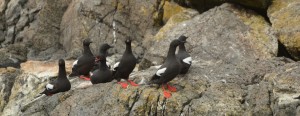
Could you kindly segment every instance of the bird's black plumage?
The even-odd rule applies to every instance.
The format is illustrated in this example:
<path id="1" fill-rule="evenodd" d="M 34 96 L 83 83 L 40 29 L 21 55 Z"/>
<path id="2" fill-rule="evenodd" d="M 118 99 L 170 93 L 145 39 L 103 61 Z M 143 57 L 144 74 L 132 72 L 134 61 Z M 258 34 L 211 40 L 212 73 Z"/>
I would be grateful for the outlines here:
<path id="1" fill-rule="evenodd" d="M 179 49 L 177 55 L 176 55 L 182 65 L 181 69 L 180 74 L 186 74 L 188 71 L 192 63 L 192 60 L 190 55 L 186 50 L 184 43 L 182 43 L 179 45 Z M 182 35 L 183 36 L 181 36 L 177 39 L 181 41 L 186 41 L 187 37 Z"/>
<path id="2" fill-rule="evenodd" d="M 83 46 L 84 50 L 82 56 L 78 57 L 76 61 L 73 63 L 72 72 L 69 76 L 70 77 L 81 75 L 83 75 L 88 76 L 95 63 L 95 58 L 92 53 L 89 47 L 90 43 L 93 43 L 89 40 L 91 39 L 85 39 L 83 42 Z"/>
<path id="3" fill-rule="evenodd" d="M 137 61 L 136 57 L 133 55 L 131 45 L 131 41 L 132 40 L 128 39 L 125 41 L 126 47 L 125 52 L 124 52 L 122 57 L 119 63 L 116 63 L 113 68 L 114 72 L 113 70 L 113 75 L 116 80 L 119 81 L 122 79 L 124 79 L 128 80 L 130 73 L 132 72 L 136 65 Z"/>
<path id="4" fill-rule="evenodd" d="M 91 79 L 92 84 L 103 83 L 109 82 L 113 80 L 112 73 L 110 69 L 109 68 L 106 63 L 107 51 L 110 47 L 111 48 L 113 47 L 107 44 L 102 44 L 99 51 L 99 58 L 100 62 L 98 67 L 98 69 L 96 69 L 96 70 L 92 72 Z"/>
<path id="5" fill-rule="evenodd" d="M 53 81 L 46 85 L 45 90 L 41 93 L 39 94 L 44 94 L 48 96 L 56 93 L 63 92 L 70 90 L 71 86 L 70 81 L 67 79 L 65 65 L 65 61 L 62 59 L 60 59 L 59 62 L 59 68 L 58 77 Z"/>
<path id="6" fill-rule="evenodd" d="M 163 84 L 168 82 L 175 78 L 180 72 L 181 68 L 181 65 L 179 61 L 176 57 L 175 54 L 177 46 L 183 42 L 177 39 L 175 39 L 170 43 L 169 50 L 167 56 L 167 57 L 164 63 L 153 76 L 150 81 L 149 84 L 155 83 L 156 84 Z"/>

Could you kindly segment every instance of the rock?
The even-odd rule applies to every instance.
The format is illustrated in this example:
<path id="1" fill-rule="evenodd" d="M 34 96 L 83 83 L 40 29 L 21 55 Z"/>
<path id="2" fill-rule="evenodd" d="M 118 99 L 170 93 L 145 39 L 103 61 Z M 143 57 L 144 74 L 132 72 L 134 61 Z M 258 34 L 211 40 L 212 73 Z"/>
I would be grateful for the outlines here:
<path id="1" fill-rule="evenodd" d="M 3 31 L 0 31 L 0 42 L 1 44 L 4 40 L 5 42 L 5 35 Z"/>
<path id="2" fill-rule="evenodd" d="M 0 14 L 3 14 L 3 11 L 4 13 L 6 6 L 7 8 L 8 0 L 1 0 L 0 3 Z"/>
<path id="3" fill-rule="evenodd" d="M 216 6 L 218 6 L 222 4 L 223 3 L 234 3 L 239 4 L 245 6 L 249 8 L 262 10 L 266 10 L 270 4 L 271 4 L 272 0 L 209 0 L 211 1 L 203 0 L 172 0 L 184 6 L 188 6 L 198 10 L 198 11 L 203 12 L 207 10 Z"/>
<path id="4" fill-rule="evenodd" d="M 270 25 L 264 18 L 250 10 L 246 10 L 240 6 L 226 3 L 201 14 L 193 10 L 174 5 L 171 1 L 145 0 L 147 1 L 131 0 L 92 1 L 88 0 L 48 0 L 44 1 L 28 0 L 20 0 L 6 1 L 1 0 L 0 5 L 0 23 L 4 19 L 1 15 L 1 10 L 3 3 L 10 3 L 10 8 L 21 12 L 19 17 L 8 13 L 9 19 L 5 23 L 9 22 L 13 25 L 0 24 L 0 31 L 9 34 L 7 27 L 14 27 L 14 41 L 19 41 L 0 49 L 0 65 L 8 68 L 0 68 L 0 114 L 7 115 L 37 116 L 50 115 L 170 115 L 262 115 L 266 116 L 279 115 L 299 115 L 299 74 L 299 62 L 295 62 L 289 59 L 275 57 L 277 53 L 277 34 L 281 34 L 278 28 L 274 28 L 279 24 Z M 113 50 L 116 54 L 109 57 L 108 61 L 113 62 L 117 61 L 121 56 L 125 47 L 123 42 L 126 37 L 131 37 L 134 41 L 132 45 L 136 55 L 143 60 L 130 75 L 130 79 L 142 84 L 151 78 L 159 66 L 152 66 L 161 64 L 164 60 L 170 41 L 183 34 L 189 37 L 186 44 L 187 48 L 193 59 L 193 63 L 188 73 L 184 75 L 180 75 L 170 82 L 178 91 L 172 93 L 171 99 L 165 99 L 160 87 L 156 85 L 141 85 L 137 87 L 130 86 L 126 89 L 122 89 L 115 81 L 108 83 L 93 85 L 88 81 L 83 81 L 76 78 L 70 78 L 73 87 L 69 92 L 59 93 L 48 97 L 39 95 L 47 83 L 57 75 L 57 59 L 65 57 L 72 59 L 80 55 L 82 48 L 82 40 L 89 37 L 95 42 L 91 45 L 92 51 L 97 54 L 100 43 L 106 42 L 115 46 Z M 201 3 L 212 3 L 204 9 L 226 1 L 197 1 Z M 27 55 L 30 60 L 21 64 L 21 69 L 11 68 L 9 63 L 18 64 L 27 60 Z M 279 2 L 284 7 L 278 11 L 295 6 L 289 2 Z M 66 60 L 67 73 L 71 72 L 72 60 Z M 256 6 L 263 8 L 266 0 L 257 2 Z M 157 23 L 163 21 L 168 21 L 161 29 Z M 278 10 L 270 8 L 268 14 L 274 14 Z M 172 6 L 176 6 L 176 10 L 172 11 L 168 10 Z M 42 60 L 51 59 L 50 61 L 33 61 L 32 59 Z M 188 5 L 196 5 L 190 0 Z M 137 67 L 141 70 L 136 71 Z"/>
<path id="5" fill-rule="evenodd" d="M 18 32 L 22 31 L 24 27 L 29 25 L 29 17 L 27 16 L 29 11 L 27 9 L 23 9 L 21 12 L 21 14 L 20 18 L 17 23 L 16 26 L 16 31 Z"/>
<path id="6" fill-rule="evenodd" d="M 269 82 L 274 86 L 270 94 L 270 96 L 274 98 L 273 99 L 270 103 L 274 103 L 271 107 L 273 110 L 273 114 L 278 115 L 298 115 L 300 114 L 299 110 L 297 106 L 300 104 L 299 99 L 295 99 L 300 96 L 299 86 L 300 88 L 300 86 L 298 82 L 300 81 L 299 78 L 300 69 L 298 68 L 300 67 L 299 62 L 296 63 L 291 63 L 287 64 L 282 67 L 278 68 L 265 76 L 265 80 Z"/>
<path id="7" fill-rule="evenodd" d="M 7 9 L 5 11 L 6 22 L 8 26 L 12 26 L 17 23 L 18 19 L 19 19 L 20 15 L 21 12 L 20 12 L 22 8 L 21 4 L 18 3 L 25 0 L 11 0 L 7 5 Z"/>
<path id="8" fill-rule="evenodd" d="M 287 1 L 289 2 L 282 0 L 274 0 L 272 5 L 269 7 L 268 12 L 268 16 L 272 24 L 272 28 L 275 30 L 279 40 L 286 48 L 289 53 L 290 53 L 292 57 L 298 60 L 300 59 L 299 55 L 300 51 L 300 44 L 299 40 L 300 40 L 299 36 L 300 32 L 298 30 L 300 29 L 299 22 L 300 18 L 299 17 L 300 13 L 298 12 L 300 9 L 299 7 L 300 1 L 295 0 Z"/>
<path id="9" fill-rule="evenodd" d="M 151 42 L 145 42 L 147 43 L 151 43 L 148 48 L 152 49 L 153 50 L 157 48 L 151 47 L 152 46 L 158 43 L 159 42 L 154 41 L 153 43 L 153 39 L 154 38 L 154 40 L 159 40 L 163 39 L 164 35 L 171 29 L 175 27 L 180 23 L 187 20 L 191 19 L 197 15 L 198 13 L 197 11 L 190 9 L 186 9 L 181 12 L 176 14 L 177 15 L 173 15 L 163 27 L 159 30 L 157 34 L 153 37 L 151 37 L 151 40 L 147 40 Z M 153 64 L 152 62 L 156 60 L 146 58 L 150 56 L 148 55 L 147 54 L 148 50 L 146 53 L 146 55 L 144 57 L 141 62 L 141 65 L 139 66 L 139 70 L 142 70 L 148 68 Z M 156 63 L 154 63 L 154 64 L 159 65 Z M 168 48 L 163 48 L 166 49 Z M 152 51 L 155 52 L 157 51 Z"/>
<path id="10" fill-rule="evenodd" d="M 257 84 L 249 85 L 247 94 L 246 95 L 244 100 L 241 100 L 241 102 L 245 104 L 248 108 L 247 112 L 244 114 L 253 115 L 257 115 L 272 116 L 273 114 L 272 108 L 271 107 L 273 99 L 270 97 L 272 97 L 271 92 L 272 94 L 272 85 L 269 83 L 264 81 Z M 260 78 L 259 76 L 258 78 Z"/>
<path id="11" fill-rule="evenodd" d="M 70 2 L 70 0 L 62 0 L 64 1 L 58 0 L 46 0 L 42 9 L 33 12 L 38 12 L 36 16 L 36 20 L 31 23 L 29 29 L 26 31 L 30 31 L 24 34 L 24 40 L 29 42 L 32 43 L 31 49 L 32 48 L 34 54 L 30 54 L 28 57 L 31 59 L 43 60 L 44 59 L 50 59 L 53 53 L 60 47 L 59 42 L 60 28 L 60 24 L 62 20 L 62 17 L 66 10 Z"/>
<path id="12" fill-rule="evenodd" d="M 8 1 L 9 0 L 1 0 L 0 3 L 0 44 L 3 40 L 4 41 L 5 34 L 4 31 L 4 26 L 6 21 L 5 20 L 7 19 L 4 18 L 5 14 L 5 8 L 7 7 Z"/>
<path id="13" fill-rule="evenodd" d="M 273 96 L 277 86 L 284 86 L 284 84 L 274 85 L 272 77 L 267 76 L 275 72 L 279 73 L 275 75 L 286 75 L 277 70 L 288 69 L 288 65 L 297 63 L 288 61 L 282 58 L 275 58 L 267 60 L 245 60 L 235 64 L 229 64 L 225 62 L 213 63 L 207 63 L 206 61 L 196 62 L 192 65 L 190 72 L 183 77 L 179 76 L 174 80 L 171 83 L 177 87 L 178 91 L 172 93 L 172 97 L 168 99 L 163 98 L 162 91 L 155 86 L 145 86 L 135 87 L 129 86 L 129 88 L 124 90 L 115 82 L 94 85 L 83 89 L 76 89 L 63 93 L 56 94 L 50 97 L 43 97 L 35 101 L 29 105 L 22 105 L 22 115 L 64 115 L 68 114 L 73 115 L 156 115 L 223 115 L 240 115 L 247 114 L 251 115 L 260 114 L 270 115 L 285 111 L 274 110 L 278 100 Z M 147 80 L 155 73 L 156 69 L 150 67 L 150 69 L 134 73 L 130 78 L 137 80 L 136 78 L 146 78 Z M 292 84 L 293 88 L 298 85 L 292 80 L 286 84 Z M 300 73 L 298 70 L 295 75 Z M 294 68 L 293 72 L 298 69 Z"/>
<path id="14" fill-rule="evenodd" d="M 11 94 L 9 97 L 9 101 L 5 107 L 2 114 L 4 114 L 4 116 L 15 115 L 19 115 L 20 108 L 23 104 L 27 103 L 31 100 L 37 97 L 42 90 L 43 89 L 44 89 L 45 84 L 40 84 L 43 82 L 45 83 L 47 79 L 48 78 L 44 78 L 35 76 L 36 75 L 22 73 L 15 78 L 15 81 L 11 90 Z"/>
<path id="15" fill-rule="evenodd" d="M 8 44 L 13 44 L 14 43 L 15 29 L 15 28 L 16 27 L 13 26 L 9 27 L 9 28 L 6 34 L 5 39 L 6 40 L 2 43 L 2 47 L 4 44 L 4 46 Z"/>
<path id="16" fill-rule="evenodd" d="M 181 34 L 185 35 L 190 38 L 187 39 L 188 43 L 186 45 L 188 50 L 193 58 L 201 57 L 201 60 L 204 60 L 213 62 L 217 62 L 220 58 L 224 61 L 230 63 L 238 62 L 246 58 L 255 59 L 267 59 L 276 56 L 278 48 L 277 40 L 269 24 L 265 21 L 263 17 L 251 11 L 247 10 L 235 5 L 229 4 L 223 4 L 222 6 L 214 8 L 193 18 L 190 20 L 184 21 L 176 25 L 172 28 L 168 30 L 162 30 L 164 27 L 159 31 L 165 31 L 163 32 L 163 36 L 155 39 L 153 43 L 153 46 L 149 48 L 144 57 L 144 59 L 152 62 L 152 64 L 157 65 L 161 64 L 165 59 L 169 44 L 173 39 L 177 39 Z M 160 33 L 160 32 L 157 33 L 156 38 Z M 195 62 L 199 62 L 196 59 Z"/>
<path id="17" fill-rule="evenodd" d="M 38 77 L 42 77 L 46 78 L 53 77 L 57 76 L 58 72 L 58 62 L 56 61 L 28 61 L 21 64 L 21 70 L 25 73 L 32 74 Z M 70 74 L 72 69 L 72 65 L 74 61 L 65 61 L 66 68 L 67 74 Z"/>
<path id="18" fill-rule="evenodd" d="M 8 67 L 10 68 L 0 68 L 0 85 L 1 83 L 0 90 L 0 114 L 2 113 L 2 109 L 3 110 L 5 105 L 9 102 L 9 96 L 11 95 L 11 91 L 10 90 L 12 89 L 15 79 L 18 74 L 20 74 L 20 70 L 14 68 Z"/>
<path id="19" fill-rule="evenodd" d="M 5 94 L 1 91 L 0 96 L 5 95 L 4 98 L 5 102 L 5 106 L 2 114 L 6 114 L 3 116 L 15 115 L 19 115 L 21 109 L 24 105 L 28 104 L 33 100 L 40 97 L 39 93 L 42 92 L 45 86 L 49 81 L 50 80 L 56 77 L 57 77 L 58 69 L 58 65 L 57 61 L 28 61 L 26 62 L 21 64 L 21 69 L 22 73 L 21 74 L 19 70 L 15 71 L 10 68 L 6 68 L 6 73 L 3 73 L 3 75 L 0 75 L 0 84 L 3 84 L 9 87 L 4 89 Z M 73 83 L 72 88 L 82 88 L 87 87 L 91 85 L 91 83 L 85 83 L 81 81 L 79 81 L 76 77 L 75 81 L 73 78 L 72 81 Z M 73 61 L 66 61 L 66 68 L 68 75 L 71 71 L 71 69 Z M 12 80 L 7 80 L 1 81 L 1 79 L 6 79 L 11 76 L 8 75 L 13 75 Z M 1 112 L 3 108 L 3 104 L 0 105 L 1 111 L 0 109 Z M 0 72 L 2 72 L 1 69 Z"/>
<path id="20" fill-rule="evenodd" d="M 188 20 L 192 19 L 194 17 L 200 14 L 196 11 L 191 9 L 188 9 L 184 10 L 182 12 L 178 13 L 177 14 L 172 16 L 164 26 L 160 29 L 156 35 L 155 34 L 154 40 L 159 40 L 163 39 L 163 37 L 167 31 L 171 30 L 172 29 L 182 22 Z"/>
<path id="21" fill-rule="evenodd" d="M 164 4 L 163 9 L 163 21 L 166 23 L 171 17 L 172 16 L 177 14 L 181 12 L 185 9 L 184 7 L 180 6 L 177 4 L 173 2 L 165 1 L 163 1 L 165 2 L 160 4 Z"/>
<path id="22" fill-rule="evenodd" d="M 107 1 L 74 0 L 70 5 L 62 18 L 62 22 L 60 26 L 62 33 L 60 39 L 60 43 L 63 45 L 64 49 L 67 53 L 67 57 L 72 59 L 76 58 L 81 54 L 82 48 L 82 40 L 86 38 L 90 38 L 93 42 L 90 46 L 94 54 L 98 54 L 99 45 L 105 42 L 114 45 L 114 52 L 117 53 L 122 54 L 125 47 L 124 41 L 126 37 L 131 37 L 133 40 L 132 46 L 134 53 L 137 57 L 142 57 L 145 47 L 141 45 L 144 39 L 143 35 L 147 34 L 153 34 L 158 29 L 153 28 L 154 24 L 153 14 L 158 9 L 154 9 L 159 5 L 155 0 L 141 1 L 132 1 L 128 2 L 128 0 L 122 1 L 115 0 Z"/>
<path id="23" fill-rule="evenodd" d="M 27 59 L 26 54 L 27 56 L 27 49 L 24 45 L 20 44 L 10 44 L 12 45 L 8 45 L 8 47 L 0 49 L 0 53 L 2 57 L 0 59 L 0 67 L 10 67 L 8 66 L 18 68 L 20 67 L 20 63 L 26 61 Z"/>

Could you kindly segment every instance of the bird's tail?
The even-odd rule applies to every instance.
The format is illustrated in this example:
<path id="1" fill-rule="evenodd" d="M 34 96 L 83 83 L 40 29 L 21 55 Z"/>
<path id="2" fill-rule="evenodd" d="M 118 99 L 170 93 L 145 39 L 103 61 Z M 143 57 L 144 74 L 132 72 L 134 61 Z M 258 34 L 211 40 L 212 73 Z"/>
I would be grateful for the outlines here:
<path id="1" fill-rule="evenodd" d="M 77 72 L 73 72 L 68 76 L 71 77 L 78 76 L 80 74 L 75 73 Z"/>
<path id="2" fill-rule="evenodd" d="M 46 94 L 47 90 L 46 88 L 44 91 L 39 94 Z"/>
<path id="3" fill-rule="evenodd" d="M 143 77 L 142 76 L 142 80 L 137 84 L 142 85 L 146 85 L 147 83 L 146 79 Z"/>

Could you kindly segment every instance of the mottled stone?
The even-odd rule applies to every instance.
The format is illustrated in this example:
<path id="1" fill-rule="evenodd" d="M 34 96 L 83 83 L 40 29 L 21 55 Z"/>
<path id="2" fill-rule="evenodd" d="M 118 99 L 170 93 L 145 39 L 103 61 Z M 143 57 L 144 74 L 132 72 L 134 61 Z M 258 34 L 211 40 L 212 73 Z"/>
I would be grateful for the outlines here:
<path id="1" fill-rule="evenodd" d="M 300 58 L 300 26 L 299 22 L 300 18 L 300 14 L 299 10 L 300 10 L 299 4 L 300 6 L 300 1 L 296 0 L 291 0 L 287 1 L 283 0 L 273 0 L 273 4 L 269 7 L 268 12 L 268 16 L 272 24 L 272 27 L 275 31 L 277 35 L 280 42 L 285 46 L 287 50 L 291 55 L 291 56 L 297 60 L 299 60 Z"/>
<path id="2" fill-rule="evenodd" d="M 201 57 L 201 60 L 207 60 L 212 62 L 216 62 L 221 59 L 223 62 L 233 63 L 241 61 L 245 59 L 268 59 L 277 55 L 278 47 L 277 39 L 274 34 L 269 24 L 265 21 L 263 17 L 249 10 L 244 9 L 238 6 L 231 4 L 223 4 L 222 6 L 214 8 L 206 12 L 196 16 L 190 20 L 184 21 L 175 25 L 167 30 L 163 28 L 159 31 L 163 31 L 162 33 L 158 32 L 152 46 L 148 50 L 143 58 L 153 63 L 151 64 L 157 65 L 161 64 L 164 60 L 166 56 L 169 44 L 173 39 L 177 39 L 180 35 L 184 35 L 188 37 L 186 45 L 189 53 L 190 51 L 193 58 Z"/>

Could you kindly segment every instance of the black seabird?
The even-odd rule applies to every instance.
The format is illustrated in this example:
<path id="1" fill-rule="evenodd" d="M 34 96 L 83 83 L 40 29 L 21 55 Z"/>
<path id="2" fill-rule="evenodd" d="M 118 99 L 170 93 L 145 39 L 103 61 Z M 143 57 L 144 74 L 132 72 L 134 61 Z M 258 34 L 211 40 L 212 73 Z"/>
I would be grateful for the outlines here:
<path id="1" fill-rule="evenodd" d="M 99 56 L 98 58 L 100 62 L 98 68 L 99 69 L 97 69 L 91 73 L 91 80 L 92 84 L 103 83 L 109 82 L 113 80 L 112 73 L 110 69 L 107 65 L 106 60 L 107 55 L 107 51 L 110 47 L 111 48 L 113 47 L 107 44 L 102 44 L 99 51 Z"/>
<path id="2" fill-rule="evenodd" d="M 120 61 L 121 62 L 117 62 L 113 67 L 113 75 L 116 80 L 117 78 L 118 84 L 120 84 L 123 88 L 127 88 L 128 84 L 125 82 L 120 82 L 121 79 L 125 79 L 127 81 L 133 86 L 137 86 L 139 85 L 133 82 L 134 81 L 129 80 L 129 76 L 131 72 L 132 72 L 136 65 L 137 61 L 137 60 L 133 54 L 132 52 L 131 45 L 131 39 L 126 39 L 125 44 L 126 44 L 126 48 Z"/>
<path id="3" fill-rule="evenodd" d="M 186 74 L 188 71 L 192 63 L 192 59 L 188 52 L 187 52 L 185 47 L 184 44 L 185 43 L 181 43 L 179 46 L 179 48 L 178 52 L 176 56 L 180 61 L 182 65 L 181 69 L 180 74 Z M 187 37 L 182 35 L 183 36 L 181 36 L 177 39 L 181 41 L 186 41 Z"/>
<path id="4" fill-rule="evenodd" d="M 67 79 L 65 65 L 65 61 L 63 59 L 59 59 L 59 68 L 58 77 L 56 79 L 45 86 L 45 90 L 41 93 L 39 94 L 44 94 L 48 96 L 50 96 L 56 93 L 63 92 L 70 90 L 71 86 L 70 81 Z"/>
<path id="5" fill-rule="evenodd" d="M 150 81 L 149 84 L 157 84 L 162 85 L 163 93 L 164 91 L 164 96 L 167 98 L 171 97 L 171 93 L 167 92 L 164 88 L 165 83 L 166 84 L 169 91 L 174 92 L 176 91 L 176 88 L 171 86 L 168 84 L 167 83 L 172 80 L 180 73 L 181 67 L 180 61 L 176 58 L 175 54 L 177 46 L 180 44 L 185 42 L 186 41 L 181 41 L 177 39 L 174 39 L 170 44 L 168 53 L 165 61 L 163 64 L 157 71 L 153 76 Z"/>
<path id="6" fill-rule="evenodd" d="M 83 42 L 83 46 L 84 50 L 82 56 L 78 57 L 76 61 L 73 63 L 72 72 L 69 76 L 69 77 L 78 76 L 80 75 L 80 78 L 87 80 L 90 80 L 90 76 L 89 74 L 93 67 L 95 63 L 95 58 L 92 53 L 89 47 L 90 43 L 93 43 L 89 40 L 91 39 L 85 39 Z"/>

